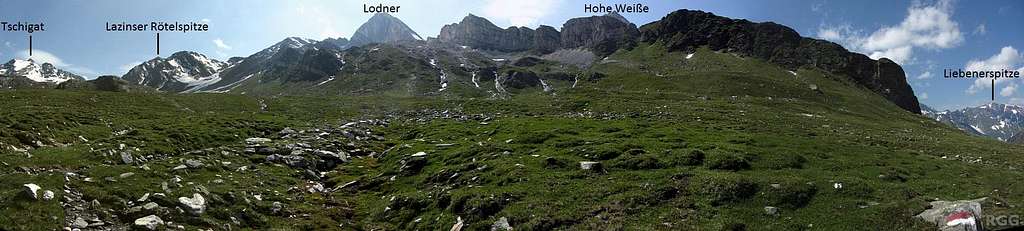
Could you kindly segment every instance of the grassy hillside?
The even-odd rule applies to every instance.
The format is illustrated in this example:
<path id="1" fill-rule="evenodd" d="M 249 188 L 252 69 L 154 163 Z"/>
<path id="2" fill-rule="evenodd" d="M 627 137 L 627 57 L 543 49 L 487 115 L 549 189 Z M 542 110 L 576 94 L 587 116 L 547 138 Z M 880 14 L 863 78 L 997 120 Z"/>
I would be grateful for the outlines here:
<path id="1" fill-rule="evenodd" d="M 991 198 L 984 204 L 986 214 L 1023 214 L 1019 202 L 1024 200 L 1021 149 L 996 141 L 969 136 L 924 117 L 901 110 L 884 99 L 839 77 L 813 69 L 785 70 L 758 60 L 705 50 L 693 54 L 667 53 L 660 46 L 644 44 L 630 51 L 620 51 L 589 69 L 603 77 L 582 79 L 574 89 L 561 82 L 553 92 L 523 91 L 506 100 L 487 97 L 415 97 L 388 95 L 332 97 L 262 97 L 228 94 L 190 94 L 186 95 L 22 90 L 0 92 L 0 141 L 5 148 L 0 157 L 0 218 L 0 229 L 52 230 L 68 226 L 79 216 L 97 217 L 111 227 L 126 227 L 137 218 L 152 214 L 184 227 L 279 229 L 448 230 L 460 217 L 469 230 L 487 229 L 503 216 L 516 230 L 711 230 L 745 228 L 753 230 L 929 230 L 932 226 L 912 217 L 933 200 Z M 300 150 L 298 156 L 319 160 L 314 150 L 350 153 L 348 163 L 295 167 L 273 158 L 290 154 L 288 150 Z M 205 196 L 208 208 L 200 216 L 178 211 L 178 197 L 189 197 L 196 193 Z M 23 183 L 35 183 L 56 193 L 55 201 L 32 200 L 20 195 Z M 275 154 L 246 152 L 246 137 L 268 137 Z M 158 210 L 135 210 L 144 194 L 165 193 L 148 199 L 160 206 Z M 600 169 L 582 170 L 580 161 L 600 162 Z M 122 152 L 146 160 L 123 164 Z M 173 170 L 191 161 L 202 162 L 202 166 Z M 779 207 L 777 215 L 766 215 L 764 206 Z M 292 135 L 280 132 L 288 127 L 298 131 Z"/>

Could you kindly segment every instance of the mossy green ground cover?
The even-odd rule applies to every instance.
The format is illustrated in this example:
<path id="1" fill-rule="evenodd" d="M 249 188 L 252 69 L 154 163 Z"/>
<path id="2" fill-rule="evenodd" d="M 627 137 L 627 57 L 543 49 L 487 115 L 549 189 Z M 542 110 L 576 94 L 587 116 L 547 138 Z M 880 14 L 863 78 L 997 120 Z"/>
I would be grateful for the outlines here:
<path id="1" fill-rule="evenodd" d="M 642 45 L 630 51 L 620 51 L 590 69 L 605 74 L 603 79 L 582 81 L 576 88 L 557 88 L 554 94 L 539 91 L 518 93 L 510 99 L 455 97 L 351 96 L 341 97 L 259 97 L 225 94 L 137 94 L 43 90 L 0 91 L 0 142 L 6 147 L 42 146 L 22 152 L 8 148 L 1 154 L 0 229 L 53 230 L 66 226 L 60 201 L 65 183 L 110 211 L 103 220 L 126 223 L 148 214 L 129 213 L 126 202 L 161 190 L 161 183 L 180 175 L 184 187 L 174 189 L 163 199 L 152 199 L 165 208 L 175 208 L 176 198 L 207 190 L 209 209 L 201 216 L 171 212 L 162 219 L 189 227 L 281 229 L 448 230 L 460 216 L 469 230 L 485 229 L 502 216 L 517 230 L 714 230 L 744 227 L 753 230 L 927 230 L 933 227 L 912 217 L 934 199 L 954 200 L 990 197 L 984 205 L 987 214 L 1023 215 L 1024 188 L 1020 147 L 972 136 L 903 110 L 845 80 L 810 68 L 795 70 L 795 74 L 758 60 L 700 49 L 690 60 L 680 53 L 666 53 L 656 45 Z M 385 138 L 366 147 L 381 155 L 356 158 L 326 173 L 323 184 L 338 191 L 314 194 L 290 188 L 306 185 L 302 172 L 241 152 L 245 137 L 277 138 L 280 129 L 334 126 L 366 118 L 389 118 L 390 124 L 373 130 Z M 137 149 L 134 154 L 159 156 L 145 163 L 150 170 L 124 164 L 110 152 L 122 144 Z M 34 183 L 56 192 L 58 200 L 35 201 L 19 196 L 23 183 Z M 204 168 L 173 171 L 185 159 L 204 160 Z M 412 153 L 428 153 L 417 169 L 409 167 Z M 601 170 L 581 170 L 579 161 L 600 161 Z M 64 181 L 65 171 L 95 179 Z M 766 215 L 764 206 L 779 207 L 778 215 Z M 284 203 L 282 212 L 273 212 L 273 201 Z M 136 173 L 131 177 L 119 178 L 125 172 Z"/>

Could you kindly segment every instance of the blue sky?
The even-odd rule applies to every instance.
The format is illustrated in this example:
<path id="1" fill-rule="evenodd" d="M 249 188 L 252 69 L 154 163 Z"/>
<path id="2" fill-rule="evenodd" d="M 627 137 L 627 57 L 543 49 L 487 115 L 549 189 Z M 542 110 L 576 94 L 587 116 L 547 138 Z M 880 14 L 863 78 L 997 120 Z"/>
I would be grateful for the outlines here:
<path id="1" fill-rule="evenodd" d="M 362 3 L 402 5 L 396 15 L 424 37 L 435 37 L 443 25 L 456 22 L 469 13 L 486 17 L 499 26 L 522 25 L 532 27 L 542 24 L 559 27 L 566 19 L 590 15 L 583 11 L 584 3 L 642 3 L 651 7 L 651 13 L 623 15 L 639 26 L 655 20 L 677 9 L 698 9 L 733 18 L 742 18 L 757 22 L 772 21 L 792 27 L 804 36 L 825 39 L 839 43 L 851 50 L 875 57 L 888 57 L 902 64 L 915 91 L 922 103 L 941 109 L 956 108 L 989 103 L 991 85 L 986 81 L 942 79 L 942 71 L 947 68 L 992 69 L 1024 69 L 1024 25 L 1024 1 L 1001 0 L 993 1 L 840 1 L 832 0 L 730 1 L 684 0 L 662 1 L 491 0 L 379 1 L 372 2 L 341 0 L 307 1 L 275 1 L 263 0 L 241 1 L 195 0 L 173 1 L 0 0 L 0 21 L 46 22 L 47 31 L 34 33 L 34 60 L 51 62 L 65 69 L 90 77 L 106 74 L 120 75 L 135 64 L 156 57 L 153 32 L 105 32 L 105 22 L 207 21 L 212 31 L 187 33 L 161 33 L 161 55 L 166 56 L 176 51 L 193 50 L 221 60 L 236 56 L 247 56 L 289 36 L 319 39 L 330 37 L 349 37 L 357 27 L 372 15 L 362 13 Z M 0 32 L 0 59 L 24 58 L 27 54 L 27 36 L 22 32 Z M 1024 104 L 1024 90 L 1017 90 L 1024 80 L 1001 80 L 996 87 L 996 102 Z"/>

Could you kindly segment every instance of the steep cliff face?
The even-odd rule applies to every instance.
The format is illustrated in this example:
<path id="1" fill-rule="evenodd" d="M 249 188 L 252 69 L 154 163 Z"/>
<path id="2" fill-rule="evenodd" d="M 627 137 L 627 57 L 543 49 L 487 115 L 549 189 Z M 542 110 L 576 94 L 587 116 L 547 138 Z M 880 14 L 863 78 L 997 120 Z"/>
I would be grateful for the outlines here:
<path id="1" fill-rule="evenodd" d="M 591 49 L 600 54 L 609 54 L 619 48 L 632 45 L 639 34 L 637 27 L 616 14 L 571 19 L 563 25 L 562 32 L 550 26 L 542 25 L 535 30 L 524 27 L 510 27 L 506 29 L 499 28 L 486 19 L 471 14 L 458 23 L 444 26 L 441 31 L 438 38 L 440 41 L 468 46 L 480 49 L 508 52 L 514 52 L 533 51 L 540 54 L 545 54 L 553 52 L 561 48 L 584 48 Z"/>
<path id="2" fill-rule="evenodd" d="M 557 49 L 558 45 L 557 39 L 552 39 L 558 37 L 558 31 L 553 28 L 547 26 L 543 26 L 535 30 L 524 27 L 510 27 L 506 29 L 501 29 L 484 18 L 470 14 L 459 23 L 446 25 L 441 30 L 438 39 L 444 42 L 448 42 L 472 47 L 480 49 L 501 51 L 504 52 L 518 52 L 532 50 L 547 51 Z"/>
<path id="3" fill-rule="evenodd" d="M 560 32 L 551 26 L 541 25 L 536 29 L 533 40 L 536 42 L 533 48 L 539 52 L 544 54 L 553 52 L 557 50 L 561 47 L 561 37 Z"/>
<path id="4" fill-rule="evenodd" d="M 755 23 L 745 20 L 731 19 L 700 11 L 680 10 L 668 15 L 660 20 L 641 26 L 639 41 L 651 43 L 661 43 L 671 50 L 678 51 L 692 51 L 701 46 L 707 46 L 714 50 L 733 52 L 760 58 L 784 67 L 794 69 L 805 65 L 817 67 L 836 74 L 846 75 L 859 84 L 883 96 L 903 109 L 920 114 L 920 104 L 906 80 L 905 74 L 899 65 L 887 59 L 873 60 L 862 54 L 850 52 L 838 44 L 826 41 L 802 37 L 793 29 L 774 23 Z"/>
<path id="5" fill-rule="evenodd" d="M 635 25 L 627 21 L 620 15 L 612 13 L 607 15 L 581 18 L 574 18 L 567 21 L 563 26 L 561 34 L 561 44 L 563 48 L 584 48 L 589 49 L 595 52 L 599 55 L 606 55 L 611 53 L 620 48 L 632 46 L 639 35 L 639 31 Z"/>

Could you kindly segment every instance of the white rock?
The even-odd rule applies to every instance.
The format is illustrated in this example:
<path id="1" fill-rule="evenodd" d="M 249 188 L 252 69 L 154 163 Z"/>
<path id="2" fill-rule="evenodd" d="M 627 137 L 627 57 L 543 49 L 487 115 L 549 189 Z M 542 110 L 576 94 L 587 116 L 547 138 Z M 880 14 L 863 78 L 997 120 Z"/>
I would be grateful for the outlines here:
<path id="1" fill-rule="evenodd" d="M 141 227 L 150 230 L 156 230 L 159 226 L 164 225 L 164 221 L 162 219 L 155 215 L 150 215 L 145 217 L 139 218 L 134 221 L 134 225 L 138 227 Z"/>
<path id="2" fill-rule="evenodd" d="M 580 168 L 584 170 L 600 170 L 597 168 L 600 168 L 600 162 L 588 161 L 581 161 L 580 164 Z"/>
<path id="3" fill-rule="evenodd" d="M 85 228 L 88 226 L 88 222 L 83 218 L 82 217 L 78 217 L 72 222 L 71 227 L 74 228 L 78 229 Z"/>
<path id="4" fill-rule="evenodd" d="M 265 138 L 261 138 L 255 137 L 253 138 L 249 138 L 245 140 L 246 143 L 251 144 L 260 144 L 264 143 L 271 142 L 271 139 Z"/>
<path id="5" fill-rule="evenodd" d="M 417 152 L 417 153 L 410 155 L 413 157 L 418 157 L 427 156 L 427 153 L 423 152 Z"/>
<path id="6" fill-rule="evenodd" d="M 500 217 L 499 219 L 492 224 L 491 229 L 493 231 L 509 231 L 514 229 L 510 226 L 510 225 L 507 218 L 505 217 Z"/>
<path id="7" fill-rule="evenodd" d="M 186 197 L 179 197 L 178 200 L 181 205 L 185 208 L 192 214 L 196 215 L 201 214 L 205 212 L 206 206 L 206 202 L 204 197 L 198 193 L 194 193 L 192 198 Z"/>
<path id="8" fill-rule="evenodd" d="M 150 195 L 150 193 L 146 193 L 136 201 L 141 202 L 147 201 Z"/>
<path id="9" fill-rule="evenodd" d="M 157 203 L 153 202 L 148 202 L 142 206 L 143 209 L 147 211 L 151 211 L 156 209 L 160 206 Z"/>
<path id="10" fill-rule="evenodd" d="M 31 183 L 27 184 L 24 184 L 25 190 L 24 192 L 31 198 L 34 199 L 38 199 L 37 191 L 41 188 L 38 185 Z"/>
<path id="11" fill-rule="evenodd" d="M 54 193 L 53 191 L 49 190 L 45 190 L 42 197 L 43 200 L 47 200 L 48 201 L 54 199 L 55 194 Z"/>

